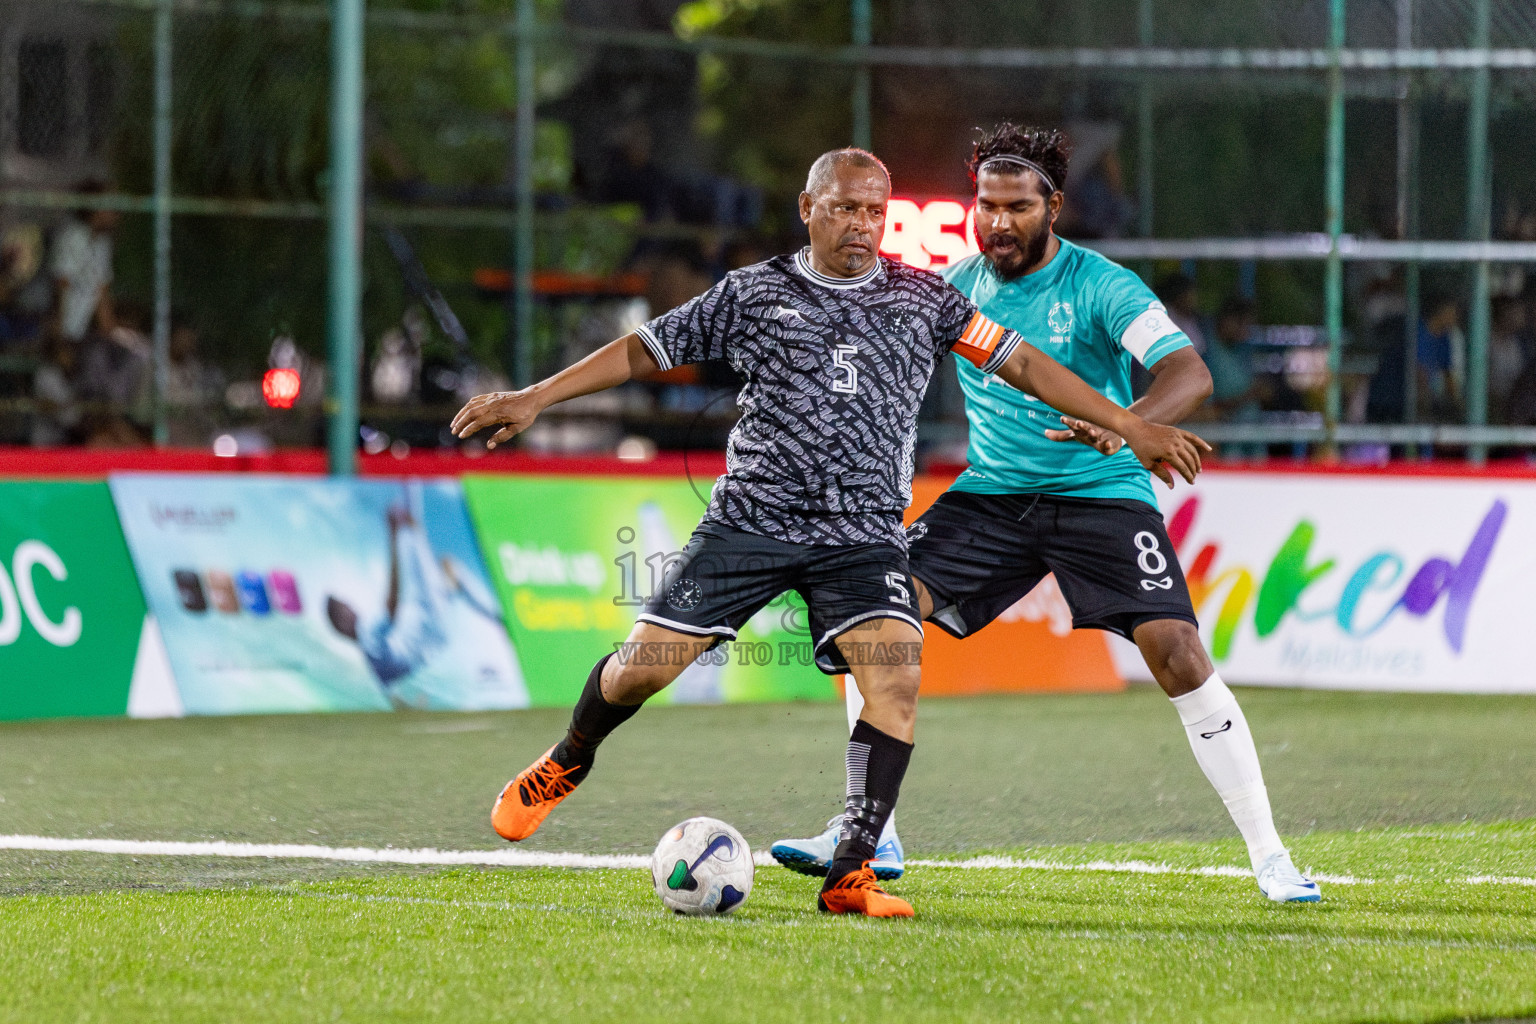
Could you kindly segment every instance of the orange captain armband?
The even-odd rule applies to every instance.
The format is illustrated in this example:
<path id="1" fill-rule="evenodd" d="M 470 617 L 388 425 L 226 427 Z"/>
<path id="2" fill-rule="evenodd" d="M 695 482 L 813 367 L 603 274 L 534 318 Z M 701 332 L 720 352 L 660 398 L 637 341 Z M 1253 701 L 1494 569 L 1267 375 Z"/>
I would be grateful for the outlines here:
<path id="1" fill-rule="evenodd" d="M 1004 327 L 991 320 L 978 311 L 974 314 L 961 334 L 952 347 L 952 351 L 958 356 L 965 358 L 979 368 L 984 366 L 993 356 L 1006 331 Z"/>

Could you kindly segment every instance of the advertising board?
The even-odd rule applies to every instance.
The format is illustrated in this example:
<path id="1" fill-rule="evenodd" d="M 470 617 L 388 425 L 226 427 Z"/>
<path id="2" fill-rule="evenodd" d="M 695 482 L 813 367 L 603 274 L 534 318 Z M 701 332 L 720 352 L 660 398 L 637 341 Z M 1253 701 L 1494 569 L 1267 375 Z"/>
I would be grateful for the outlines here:
<path id="1" fill-rule="evenodd" d="M 147 601 L 158 621 L 187 714 L 260 713 L 404 708 L 469 710 L 526 707 L 529 700 L 518 658 L 507 639 L 498 598 L 487 577 L 457 481 L 182 475 L 115 475 L 110 487 Z"/>
<path id="2" fill-rule="evenodd" d="M 105 482 L 0 482 L 0 719 L 126 714 L 139 645 L 147 630 L 145 606 Z"/>
<path id="3" fill-rule="evenodd" d="M 1418 477 L 1215 471 L 1202 475 L 1196 486 L 1158 493 L 1215 664 L 1228 682 L 1333 688 L 1483 692 L 1536 692 L 1536 483 L 1527 479 Z M 1146 675 L 1130 645 L 1115 645 L 1123 672 L 1134 679 Z"/>
<path id="4" fill-rule="evenodd" d="M 508 627 L 523 659 L 532 704 L 547 706 L 573 705 L 594 663 L 625 640 L 642 605 L 661 578 L 669 561 L 678 556 L 704 511 L 712 481 L 668 477 L 493 476 L 465 476 L 465 496 L 507 613 Z M 776 600 L 752 617 L 734 642 L 722 644 L 652 700 L 673 703 L 831 699 L 837 692 L 832 681 L 814 667 L 804 603 L 791 593 Z"/>

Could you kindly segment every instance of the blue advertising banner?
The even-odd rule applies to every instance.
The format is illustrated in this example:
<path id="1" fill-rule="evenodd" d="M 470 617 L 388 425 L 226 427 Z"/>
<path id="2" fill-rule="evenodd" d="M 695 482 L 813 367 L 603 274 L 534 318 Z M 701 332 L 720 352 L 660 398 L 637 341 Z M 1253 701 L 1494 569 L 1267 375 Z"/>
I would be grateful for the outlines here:
<path id="1" fill-rule="evenodd" d="M 404 708 L 477 710 L 526 707 L 529 701 L 519 664 L 505 630 L 499 599 L 486 574 L 457 480 L 335 480 L 308 478 L 132 474 L 112 477 L 111 491 L 149 608 L 158 620 L 186 714 L 266 713 Z"/>

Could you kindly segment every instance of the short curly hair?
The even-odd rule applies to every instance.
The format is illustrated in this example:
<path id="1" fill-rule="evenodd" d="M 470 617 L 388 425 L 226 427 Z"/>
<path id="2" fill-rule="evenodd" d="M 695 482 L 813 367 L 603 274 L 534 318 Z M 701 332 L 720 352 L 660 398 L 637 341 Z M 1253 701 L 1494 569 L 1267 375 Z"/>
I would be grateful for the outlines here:
<path id="1" fill-rule="evenodd" d="M 968 166 L 974 194 L 979 167 L 989 159 L 1002 156 L 1021 157 L 1041 166 L 1060 190 L 1065 183 L 1071 152 L 1071 147 L 1064 133 L 1055 128 L 1019 127 L 1005 120 L 976 142 Z M 1026 168 L 1017 168 L 1022 174 Z"/>

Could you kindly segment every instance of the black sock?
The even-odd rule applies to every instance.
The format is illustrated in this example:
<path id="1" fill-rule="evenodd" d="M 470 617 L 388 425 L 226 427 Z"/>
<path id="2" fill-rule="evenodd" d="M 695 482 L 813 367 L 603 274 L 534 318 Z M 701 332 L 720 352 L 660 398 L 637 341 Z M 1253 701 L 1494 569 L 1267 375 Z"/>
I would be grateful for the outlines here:
<path id="1" fill-rule="evenodd" d="M 896 804 L 901 783 L 910 761 L 913 745 L 896 739 L 860 719 L 856 724 L 850 737 L 847 756 L 847 795 L 843 828 L 824 887 L 828 890 L 847 874 L 858 869 L 874 856 L 881 831 Z"/>
<path id="2" fill-rule="evenodd" d="M 553 749 L 552 759 L 563 767 L 577 769 L 568 776 L 572 782 L 579 783 L 589 772 L 595 758 L 596 749 L 607 736 L 636 713 L 641 705 L 628 706 L 611 704 L 602 696 L 601 679 L 604 667 L 614 655 L 610 654 L 599 660 L 593 669 L 574 708 L 566 737 Z"/>

